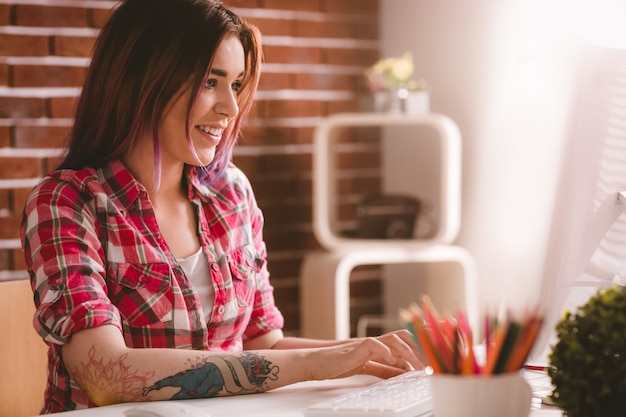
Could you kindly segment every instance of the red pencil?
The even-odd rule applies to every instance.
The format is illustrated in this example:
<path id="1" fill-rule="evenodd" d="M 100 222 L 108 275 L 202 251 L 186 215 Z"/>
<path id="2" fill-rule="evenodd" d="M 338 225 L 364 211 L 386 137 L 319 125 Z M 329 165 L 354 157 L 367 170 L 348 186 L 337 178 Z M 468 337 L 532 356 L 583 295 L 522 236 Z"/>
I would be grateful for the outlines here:
<path id="1" fill-rule="evenodd" d="M 426 321 L 428 324 L 431 336 L 435 347 L 440 353 L 443 361 L 447 369 L 452 369 L 453 367 L 452 359 L 453 341 L 449 341 L 442 330 L 439 323 L 440 321 L 435 309 L 429 297 L 425 296 L 422 299 L 422 308 Z"/>

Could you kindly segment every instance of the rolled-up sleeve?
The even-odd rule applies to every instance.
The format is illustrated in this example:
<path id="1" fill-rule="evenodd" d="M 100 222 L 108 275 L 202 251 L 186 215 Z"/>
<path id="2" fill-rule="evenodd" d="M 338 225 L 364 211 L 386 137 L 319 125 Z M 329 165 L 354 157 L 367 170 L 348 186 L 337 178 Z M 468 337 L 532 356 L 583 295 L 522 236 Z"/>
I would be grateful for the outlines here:
<path id="1" fill-rule="evenodd" d="M 48 179 L 39 184 L 31 194 L 24 210 L 21 228 L 21 236 L 26 264 L 34 291 L 36 310 L 33 324 L 40 336 L 49 343 L 64 344 L 70 339 L 71 335 L 79 330 L 111 323 L 121 329 L 119 313 L 108 298 L 103 260 L 104 256 L 103 249 L 96 230 L 97 224 L 93 201 L 69 183 L 53 179 Z"/>

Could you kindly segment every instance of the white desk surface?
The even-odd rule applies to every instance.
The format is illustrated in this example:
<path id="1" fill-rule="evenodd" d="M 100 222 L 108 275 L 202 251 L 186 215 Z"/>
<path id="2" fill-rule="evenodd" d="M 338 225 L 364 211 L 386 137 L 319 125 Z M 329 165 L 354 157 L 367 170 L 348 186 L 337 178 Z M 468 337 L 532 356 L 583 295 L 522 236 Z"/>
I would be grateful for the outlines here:
<path id="1" fill-rule="evenodd" d="M 356 376 L 348 378 L 335 380 L 302 382 L 259 394 L 241 395 L 194 400 L 183 400 L 206 411 L 210 417 L 302 417 L 304 408 L 318 402 L 341 394 L 377 381 L 377 378 L 368 376 Z M 54 416 L 65 417 L 125 417 L 124 411 L 140 403 L 127 403 L 110 406 L 53 414 Z M 533 408 L 529 417 L 562 417 L 562 413 L 557 408 L 541 405 L 538 399 L 533 398 Z"/>

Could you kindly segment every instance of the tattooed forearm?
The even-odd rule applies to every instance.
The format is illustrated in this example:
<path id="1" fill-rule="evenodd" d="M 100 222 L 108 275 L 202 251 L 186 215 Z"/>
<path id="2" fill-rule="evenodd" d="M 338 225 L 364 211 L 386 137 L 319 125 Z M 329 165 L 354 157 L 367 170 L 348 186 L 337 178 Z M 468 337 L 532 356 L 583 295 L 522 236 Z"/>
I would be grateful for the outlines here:
<path id="1" fill-rule="evenodd" d="M 106 405 L 124 401 L 139 401 L 148 399 L 150 392 L 168 388 L 177 391 L 170 399 L 180 399 L 201 398 L 232 394 L 242 394 L 263 391 L 267 380 L 277 380 L 280 367 L 274 365 L 264 357 L 258 354 L 244 353 L 239 356 L 231 355 L 200 358 L 196 364 L 174 375 L 160 379 L 149 387 L 148 382 L 154 378 L 156 371 L 141 372 L 127 363 L 127 354 L 120 356 L 117 360 L 97 358 L 94 345 L 89 352 L 88 360 L 75 368 L 72 373 L 73 379 L 89 397 L 97 405 Z"/>
<path id="2" fill-rule="evenodd" d="M 113 360 L 105 361 L 101 358 L 96 358 L 95 349 L 93 345 L 89 351 L 88 360 L 86 363 L 81 363 L 73 372 L 73 377 L 76 382 L 92 401 L 99 405 L 106 405 L 116 403 L 122 398 L 128 401 L 136 401 L 141 399 L 143 395 L 143 388 L 154 375 L 153 371 L 142 373 L 132 369 L 129 365 L 124 363 L 128 355 L 123 355 L 117 360 Z"/>
<path id="3" fill-rule="evenodd" d="M 144 396 L 154 390 L 159 390 L 166 387 L 172 387 L 181 388 L 171 399 L 183 399 L 209 397 L 228 394 L 240 394 L 261 391 L 263 386 L 267 379 L 274 380 L 278 378 L 279 368 L 259 354 L 245 353 L 240 356 L 217 356 L 203 359 L 198 365 L 193 368 L 159 380 L 154 385 L 147 387 L 142 391 Z"/>

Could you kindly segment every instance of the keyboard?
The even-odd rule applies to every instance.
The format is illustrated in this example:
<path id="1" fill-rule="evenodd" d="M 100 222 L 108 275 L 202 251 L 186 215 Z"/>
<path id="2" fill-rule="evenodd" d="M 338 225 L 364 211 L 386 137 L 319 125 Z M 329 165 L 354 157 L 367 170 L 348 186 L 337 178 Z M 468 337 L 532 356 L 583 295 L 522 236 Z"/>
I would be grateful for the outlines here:
<path id="1" fill-rule="evenodd" d="M 433 409 L 430 383 L 430 379 L 423 370 L 408 372 L 338 396 L 312 405 L 304 409 L 304 416 L 309 417 L 353 417 L 357 416 L 370 417 L 413 417 L 431 414 Z"/>

